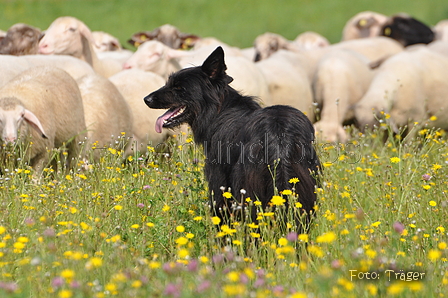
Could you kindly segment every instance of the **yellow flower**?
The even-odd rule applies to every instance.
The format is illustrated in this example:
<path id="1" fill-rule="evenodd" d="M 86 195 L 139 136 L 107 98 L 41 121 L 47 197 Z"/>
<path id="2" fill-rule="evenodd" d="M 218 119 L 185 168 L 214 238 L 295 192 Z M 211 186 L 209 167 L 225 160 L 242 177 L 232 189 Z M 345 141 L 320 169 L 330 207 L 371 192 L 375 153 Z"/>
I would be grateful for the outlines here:
<path id="1" fill-rule="evenodd" d="M 0 235 L 5 233 L 6 232 L 6 228 L 2 226 L 0 226 Z"/>
<path id="2" fill-rule="evenodd" d="M 73 279 L 75 275 L 75 272 L 74 271 L 69 269 L 66 269 L 62 271 L 60 275 L 67 280 L 69 280 L 69 281 Z"/>
<path id="3" fill-rule="evenodd" d="M 429 205 L 433 207 L 437 206 L 437 203 L 435 201 L 431 200 L 429 203 Z"/>
<path id="4" fill-rule="evenodd" d="M 140 288 L 142 286 L 142 282 L 140 280 L 136 280 L 132 282 L 131 286 L 134 288 Z"/>
<path id="5" fill-rule="evenodd" d="M 330 243 L 336 240 L 336 234 L 334 232 L 330 231 L 331 232 L 324 233 L 324 234 L 317 237 L 316 240 L 317 243 Z"/>
<path id="6" fill-rule="evenodd" d="M 281 246 L 286 246 L 288 244 L 288 240 L 285 238 L 281 238 L 278 240 L 278 244 Z"/>
<path id="7" fill-rule="evenodd" d="M 399 163 L 400 162 L 400 158 L 396 157 L 391 157 L 390 160 L 391 163 Z"/>
<path id="8" fill-rule="evenodd" d="M 184 237 L 178 237 L 180 238 L 176 239 L 176 243 L 181 246 L 186 244 L 188 243 L 188 239 Z"/>
<path id="9" fill-rule="evenodd" d="M 428 190 L 432 187 L 429 185 L 423 185 L 423 187 L 422 185 L 423 189 Z"/>
<path id="10" fill-rule="evenodd" d="M 219 217 L 215 216 L 216 217 L 212 217 L 212 222 L 214 225 L 218 225 L 221 221 L 221 219 Z"/>
<path id="11" fill-rule="evenodd" d="M 118 210 L 122 210 L 123 206 L 119 205 L 117 205 L 113 207 L 115 208 L 113 209 L 120 211 Z"/>
<path id="12" fill-rule="evenodd" d="M 185 227 L 181 225 L 180 225 L 176 227 L 176 231 L 180 233 L 183 233 L 185 231 Z"/>
<path id="13" fill-rule="evenodd" d="M 202 216 L 197 216 L 193 218 L 193 220 L 198 221 L 202 220 Z"/>
<path id="14" fill-rule="evenodd" d="M 58 295 L 59 298 L 71 298 L 73 295 L 71 291 L 69 290 L 61 290 Z"/>
<path id="15" fill-rule="evenodd" d="M 437 116 L 431 116 L 429 120 L 432 121 L 436 121 L 437 120 Z"/>
<path id="16" fill-rule="evenodd" d="M 93 257 L 85 264 L 86 269 L 91 270 L 89 269 L 97 268 L 102 266 L 102 259 L 97 257 Z"/>
<path id="17" fill-rule="evenodd" d="M 184 259 L 186 259 L 189 255 L 189 251 L 186 249 L 180 249 L 178 252 L 178 254 L 179 258 Z"/>
<path id="18" fill-rule="evenodd" d="M 139 224 L 134 224 L 130 226 L 132 227 L 130 228 L 137 229 L 140 227 Z"/>
<path id="19" fill-rule="evenodd" d="M 281 192 L 283 196 L 284 195 L 291 195 L 292 193 L 292 191 L 288 189 L 287 189 L 285 190 L 284 190 Z"/>
<path id="20" fill-rule="evenodd" d="M 273 196 L 271 200 L 271 202 L 273 205 L 280 206 L 284 204 L 285 203 L 285 199 L 284 199 L 280 196 Z"/>
<path id="21" fill-rule="evenodd" d="M 300 180 L 297 178 L 292 178 L 287 182 L 294 184 L 299 182 Z"/>
<path id="22" fill-rule="evenodd" d="M 164 205 L 164 207 L 162 209 L 163 212 L 166 212 L 170 210 L 170 206 L 166 205 Z"/>
<path id="23" fill-rule="evenodd" d="M 303 242 L 307 242 L 309 241 L 309 237 L 308 234 L 300 234 L 299 236 L 298 234 L 298 239 Z"/>
<path id="24" fill-rule="evenodd" d="M 428 257 L 431 261 L 435 262 L 434 261 L 438 260 L 441 256 L 442 255 L 441 251 L 440 251 L 436 249 L 431 249 L 431 251 L 430 249 L 428 253 Z"/>
<path id="25" fill-rule="evenodd" d="M 223 194 L 223 198 L 224 197 L 228 199 L 232 198 L 232 194 L 229 192 L 224 192 Z"/>

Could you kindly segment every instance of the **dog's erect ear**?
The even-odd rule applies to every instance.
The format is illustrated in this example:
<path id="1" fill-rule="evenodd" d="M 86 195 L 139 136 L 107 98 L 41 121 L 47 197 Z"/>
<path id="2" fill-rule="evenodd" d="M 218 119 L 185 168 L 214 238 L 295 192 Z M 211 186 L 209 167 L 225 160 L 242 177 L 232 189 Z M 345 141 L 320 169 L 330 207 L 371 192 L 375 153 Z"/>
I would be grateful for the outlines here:
<path id="1" fill-rule="evenodd" d="M 224 79 L 228 85 L 234 79 L 229 76 L 225 72 L 227 68 L 224 61 L 224 52 L 221 46 L 217 47 L 204 62 L 201 68 L 203 72 L 207 74 L 211 79 Z"/>

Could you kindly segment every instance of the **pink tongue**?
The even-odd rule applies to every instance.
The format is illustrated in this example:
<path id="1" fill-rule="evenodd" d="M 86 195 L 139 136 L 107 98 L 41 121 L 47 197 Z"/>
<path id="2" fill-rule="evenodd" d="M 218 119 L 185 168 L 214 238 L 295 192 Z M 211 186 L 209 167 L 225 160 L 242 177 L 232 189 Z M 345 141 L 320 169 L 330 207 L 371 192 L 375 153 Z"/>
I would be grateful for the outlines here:
<path id="1" fill-rule="evenodd" d="M 162 131 L 164 121 L 169 118 L 175 113 L 179 110 L 177 109 L 176 109 L 173 111 L 169 110 L 165 112 L 162 116 L 158 117 L 158 118 L 156 121 L 155 129 L 157 133 L 161 133 Z"/>

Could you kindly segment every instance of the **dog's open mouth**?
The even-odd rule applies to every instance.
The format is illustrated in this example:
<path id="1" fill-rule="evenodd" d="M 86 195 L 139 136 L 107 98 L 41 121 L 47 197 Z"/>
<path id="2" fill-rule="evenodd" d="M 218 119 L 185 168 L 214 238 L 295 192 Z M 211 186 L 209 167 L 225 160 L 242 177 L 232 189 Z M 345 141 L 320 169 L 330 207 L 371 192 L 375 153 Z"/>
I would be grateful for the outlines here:
<path id="1" fill-rule="evenodd" d="M 155 129 L 157 133 L 161 133 L 163 127 L 169 128 L 180 124 L 179 117 L 182 116 L 185 111 L 185 106 L 179 106 L 181 107 L 176 107 L 172 108 L 165 112 L 162 116 L 158 117 L 157 121 L 156 122 Z"/>

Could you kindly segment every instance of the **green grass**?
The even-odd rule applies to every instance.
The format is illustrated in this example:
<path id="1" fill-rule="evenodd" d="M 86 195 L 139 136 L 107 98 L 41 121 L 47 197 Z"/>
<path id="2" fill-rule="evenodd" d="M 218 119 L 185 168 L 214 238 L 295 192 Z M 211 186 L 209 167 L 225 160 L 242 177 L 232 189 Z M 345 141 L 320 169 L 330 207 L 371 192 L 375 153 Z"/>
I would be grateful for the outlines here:
<path id="1" fill-rule="evenodd" d="M 312 30 L 325 35 L 332 43 L 340 40 L 343 26 L 350 17 L 363 10 L 370 10 L 389 15 L 400 12 L 406 12 L 431 25 L 435 25 L 439 20 L 448 18 L 448 3 L 443 0 L 413 1 L 401 0 L 356 1 L 338 0 L 304 0 L 300 1 L 288 0 L 256 0 L 240 1 L 236 0 L 220 1 L 192 0 L 169 0 L 165 1 L 123 0 L 27 0 L 9 1 L 1 0 L 0 5 L 0 29 L 5 30 L 17 22 L 23 22 L 44 29 L 48 28 L 51 22 L 59 16 L 68 15 L 81 19 L 93 30 L 100 30 L 108 32 L 118 37 L 124 45 L 133 33 L 144 30 L 151 30 L 165 23 L 173 24 L 185 32 L 197 34 L 204 37 L 214 36 L 234 46 L 249 47 L 257 36 L 268 31 L 278 33 L 290 39 L 307 30 Z"/>
<path id="2" fill-rule="evenodd" d="M 317 189 L 319 204 L 309 234 L 294 235 L 295 228 L 292 224 L 286 234 L 279 234 L 276 221 L 280 214 L 267 210 L 260 218 L 259 228 L 234 221 L 219 234 L 207 205 L 207 187 L 203 177 L 203 155 L 187 136 L 180 135 L 169 141 L 171 156 L 155 153 L 150 147 L 143 157 L 131 157 L 124 166 L 119 151 L 112 149 L 104 150 L 102 160 L 87 171 L 81 170 L 82 162 L 71 173 L 56 173 L 47 168 L 39 184 L 32 178 L 33 171 L 21 162 L 16 166 L 4 169 L 0 182 L 0 296 L 5 297 L 297 297 L 385 297 L 442 297 L 448 290 L 447 242 L 448 144 L 444 132 L 423 129 L 411 142 L 401 143 L 392 137 L 383 142 L 380 131 L 364 134 L 353 131 L 351 141 L 346 145 L 316 144 L 323 166 L 322 187 Z M 360 272 L 379 272 L 379 278 L 374 280 L 359 280 L 352 276 Z M 400 270 L 425 277 L 412 282 L 392 280 L 403 276 Z M 390 279 L 386 270 L 394 270 Z"/>

